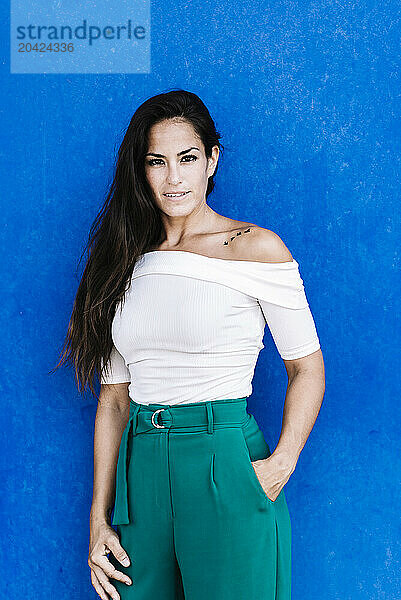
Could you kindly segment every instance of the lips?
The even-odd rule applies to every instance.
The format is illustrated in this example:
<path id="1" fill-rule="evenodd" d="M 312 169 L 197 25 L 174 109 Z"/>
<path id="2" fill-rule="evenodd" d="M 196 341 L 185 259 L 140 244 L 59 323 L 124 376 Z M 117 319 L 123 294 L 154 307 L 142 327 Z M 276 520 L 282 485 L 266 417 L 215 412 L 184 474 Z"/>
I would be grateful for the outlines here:
<path id="1" fill-rule="evenodd" d="M 185 196 L 190 192 L 188 191 L 184 191 L 182 192 L 178 192 L 164 193 L 163 195 L 167 198 L 172 199 L 181 198 Z M 172 195 L 169 195 L 170 194 Z"/>

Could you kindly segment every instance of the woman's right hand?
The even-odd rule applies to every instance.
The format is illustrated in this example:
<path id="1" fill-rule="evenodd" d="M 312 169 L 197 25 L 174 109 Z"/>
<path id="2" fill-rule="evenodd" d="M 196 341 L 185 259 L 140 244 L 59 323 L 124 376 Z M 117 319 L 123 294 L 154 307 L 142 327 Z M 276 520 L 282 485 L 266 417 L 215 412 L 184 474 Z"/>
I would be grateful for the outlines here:
<path id="1" fill-rule="evenodd" d="M 116 588 L 110 583 L 109 578 L 113 578 L 129 585 L 132 585 L 132 580 L 126 575 L 116 569 L 112 563 L 108 560 L 107 555 L 111 552 L 122 565 L 126 567 L 130 565 L 130 560 L 126 552 L 120 543 L 119 537 L 113 528 L 107 522 L 102 523 L 90 526 L 90 538 L 88 564 L 91 570 L 91 581 L 96 591 L 102 600 L 109 600 L 109 596 L 114 600 L 120 600 L 120 596 Z"/>

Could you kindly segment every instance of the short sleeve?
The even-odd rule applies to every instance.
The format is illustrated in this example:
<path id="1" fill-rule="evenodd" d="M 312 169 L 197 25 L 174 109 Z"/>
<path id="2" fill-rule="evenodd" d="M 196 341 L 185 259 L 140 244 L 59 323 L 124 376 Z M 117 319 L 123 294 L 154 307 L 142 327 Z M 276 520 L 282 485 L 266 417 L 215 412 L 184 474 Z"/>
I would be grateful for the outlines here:
<path id="1" fill-rule="evenodd" d="M 114 345 L 113 345 L 109 360 L 104 371 L 103 370 L 104 364 L 102 360 L 102 371 L 100 377 L 100 384 L 109 384 L 130 382 L 131 380 L 130 372 L 127 366 L 123 357 L 119 352 Z"/>
<path id="2" fill-rule="evenodd" d="M 320 342 L 317 333 L 315 323 L 309 305 L 296 309 L 276 305 L 262 300 L 258 300 L 267 323 L 280 356 L 285 360 L 290 360 L 304 357 L 314 352 L 320 348 Z"/>

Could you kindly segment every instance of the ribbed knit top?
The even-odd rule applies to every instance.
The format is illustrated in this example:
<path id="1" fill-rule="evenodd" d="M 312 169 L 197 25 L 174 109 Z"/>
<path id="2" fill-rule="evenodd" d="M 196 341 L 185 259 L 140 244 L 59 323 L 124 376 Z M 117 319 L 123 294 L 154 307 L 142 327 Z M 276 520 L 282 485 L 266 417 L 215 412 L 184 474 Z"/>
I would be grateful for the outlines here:
<path id="1" fill-rule="evenodd" d="M 130 382 L 129 395 L 136 402 L 146 404 L 156 403 L 170 405 L 249 396 L 252 392 L 252 380 L 259 352 L 264 346 L 262 340 L 267 323 L 280 356 L 284 359 L 295 359 L 308 355 L 321 347 L 296 260 L 277 263 L 220 259 L 185 251 L 156 250 L 141 255 L 135 265 L 125 298 L 116 309 L 111 331 L 114 344 L 110 359 L 100 379 L 101 383 L 117 383 Z"/>

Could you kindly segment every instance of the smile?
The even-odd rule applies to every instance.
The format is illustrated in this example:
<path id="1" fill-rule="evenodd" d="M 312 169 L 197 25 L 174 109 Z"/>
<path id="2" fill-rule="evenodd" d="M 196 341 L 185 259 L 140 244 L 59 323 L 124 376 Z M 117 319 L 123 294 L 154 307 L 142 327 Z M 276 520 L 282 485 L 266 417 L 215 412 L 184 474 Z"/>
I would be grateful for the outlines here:
<path id="1" fill-rule="evenodd" d="M 190 192 L 181 192 L 183 193 L 179 193 L 169 194 L 168 193 L 162 194 L 165 196 L 169 198 L 177 198 L 182 197 L 188 194 Z"/>

